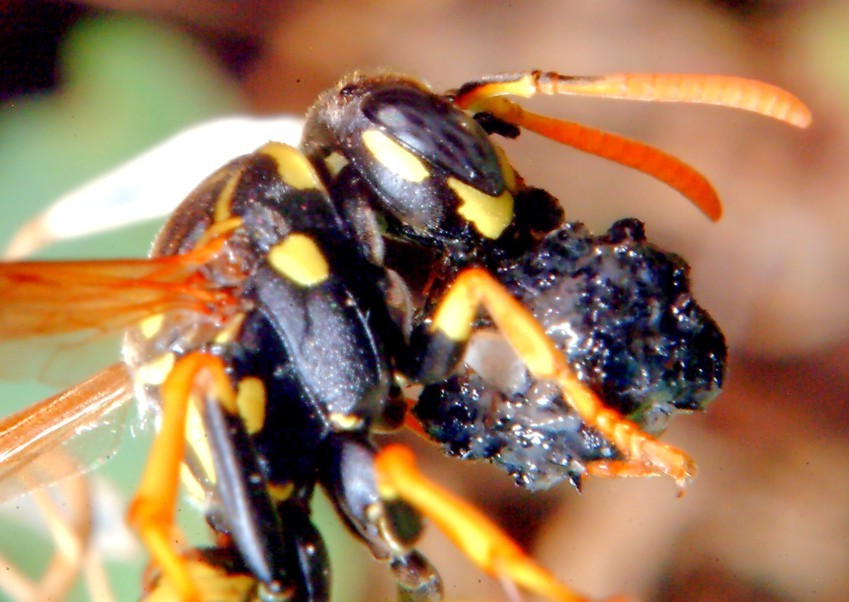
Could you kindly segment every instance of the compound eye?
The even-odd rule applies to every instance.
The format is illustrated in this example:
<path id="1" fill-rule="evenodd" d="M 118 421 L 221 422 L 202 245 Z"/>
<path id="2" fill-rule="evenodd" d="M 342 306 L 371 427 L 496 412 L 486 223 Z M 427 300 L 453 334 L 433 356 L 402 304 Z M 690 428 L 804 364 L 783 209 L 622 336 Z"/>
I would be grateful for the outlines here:
<path id="1" fill-rule="evenodd" d="M 437 168 L 444 177 L 453 177 L 491 196 L 498 196 L 506 189 L 498 158 L 486 133 L 471 116 L 457 109 L 437 96 L 412 87 L 392 87 L 372 92 L 362 104 L 363 114 L 382 131 L 431 166 Z"/>

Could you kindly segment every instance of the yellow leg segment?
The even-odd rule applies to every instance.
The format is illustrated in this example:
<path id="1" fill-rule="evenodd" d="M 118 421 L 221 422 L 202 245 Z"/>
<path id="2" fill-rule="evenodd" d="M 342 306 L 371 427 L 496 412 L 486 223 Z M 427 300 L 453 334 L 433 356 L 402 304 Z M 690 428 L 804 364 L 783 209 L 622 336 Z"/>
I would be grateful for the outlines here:
<path id="1" fill-rule="evenodd" d="M 458 548 L 486 573 L 495 577 L 506 578 L 527 590 L 552 600 L 563 602 L 588 602 L 587 598 L 576 594 L 558 582 L 554 576 L 534 562 L 511 538 L 473 506 L 424 477 L 415 466 L 413 454 L 407 447 L 392 444 L 378 453 L 375 464 L 379 491 L 386 499 L 403 499 L 430 519 L 447 535 Z"/>
<path id="2" fill-rule="evenodd" d="M 568 364 L 566 359 L 550 339 L 541 325 L 527 309 L 484 269 L 470 268 L 459 275 L 438 306 L 430 327 L 456 341 L 466 341 L 471 333 L 472 325 L 480 307 L 484 308 L 536 378 L 551 380 L 557 383 L 567 401 L 578 413 L 586 424 L 595 428 L 625 454 L 629 468 L 622 471 L 621 476 L 648 476 L 664 474 L 672 477 L 681 491 L 696 470 L 694 462 L 686 453 L 672 446 L 661 443 L 653 437 L 641 431 L 639 427 L 608 407 L 584 384 L 579 380 Z"/>
<path id="3" fill-rule="evenodd" d="M 128 521 L 138 532 L 152 559 L 162 570 L 164 575 L 179 593 L 182 602 L 200 602 L 198 591 L 190 576 L 185 558 L 180 555 L 176 547 L 180 538 L 174 519 L 179 483 L 179 470 L 184 457 L 186 416 L 189 404 L 196 399 L 235 406 L 235 395 L 221 359 L 207 354 L 193 353 L 179 360 L 169 374 L 162 387 L 162 422 L 152 447 L 140 486 L 128 512 Z"/>

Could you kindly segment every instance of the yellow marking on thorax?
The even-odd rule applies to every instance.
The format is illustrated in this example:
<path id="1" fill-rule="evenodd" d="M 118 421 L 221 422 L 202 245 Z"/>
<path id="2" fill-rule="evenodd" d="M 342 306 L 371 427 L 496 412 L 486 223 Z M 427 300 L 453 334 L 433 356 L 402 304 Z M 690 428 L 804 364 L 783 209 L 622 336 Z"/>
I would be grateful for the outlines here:
<path id="1" fill-rule="evenodd" d="M 324 162 L 330 175 L 335 178 L 344 167 L 348 165 L 349 162 L 346 157 L 337 151 L 334 151 L 324 158 Z"/>
<path id="2" fill-rule="evenodd" d="M 271 248 L 268 254 L 268 259 L 273 269 L 293 282 L 305 287 L 310 287 L 319 284 L 328 278 L 330 271 L 329 264 L 317 244 L 307 234 L 295 233 L 289 235 L 281 242 Z"/>
<path id="3" fill-rule="evenodd" d="M 301 190 L 314 189 L 325 190 L 318 176 L 306 157 L 298 150 L 288 145 L 276 142 L 269 142 L 261 147 L 258 152 L 272 157 L 276 162 L 279 175 L 284 183 L 296 189 Z"/>
<path id="4" fill-rule="evenodd" d="M 134 376 L 134 380 L 139 383 L 147 385 L 161 385 L 165 380 L 174 366 L 175 360 L 174 353 L 168 352 L 138 367 L 135 372 Z"/>
<path id="5" fill-rule="evenodd" d="M 491 239 L 497 239 L 513 220 L 514 212 L 514 198 L 508 189 L 497 197 L 490 196 L 473 187 L 450 176 L 447 180 L 448 185 L 457 195 L 461 202 L 457 210 L 459 214 L 473 224 L 478 231 L 484 236 Z"/>
<path id="6" fill-rule="evenodd" d="M 264 425 L 266 413 L 266 391 L 262 380 L 256 377 L 246 377 L 238 382 L 236 403 L 238 411 L 248 433 L 252 435 L 260 431 Z"/>
<path id="7" fill-rule="evenodd" d="M 223 222 L 231 218 L 231 213 L 232 201 L 237 186 L 243 173 L 243 169 L 239 169 L 234 175 L 233 173 L 221 190 L 216 200 L 213 212 L 213 218 L 214 222 Z"/>
<path id="8" fill-rule="evenodd" d="M 209 225 L 199 238 L 194 247 L 198 249 L 223 236 L 232 232 L 240 227 L 244 221 L 239 217 L 230 217 L 221 221 L 216 221 Z"/>
<path id="9" fill-rule="evenodd" d="M 139 325 L 139 329 L 143 337 L 149 340 L 156 336 L 161 329 L 164 322 L 164 314 L 154 314 L 142 320 Z"/>
<path id="10" fill-rule="evenodd" d="M 403 179 L 411 182 L 418 183 L 424 181 L 429 175 L 429 171 L 423 162 L 411 152 L 378 130 L 367 130 L 362 135 L 363 142 L 373 157 L 385 167 Z"/>

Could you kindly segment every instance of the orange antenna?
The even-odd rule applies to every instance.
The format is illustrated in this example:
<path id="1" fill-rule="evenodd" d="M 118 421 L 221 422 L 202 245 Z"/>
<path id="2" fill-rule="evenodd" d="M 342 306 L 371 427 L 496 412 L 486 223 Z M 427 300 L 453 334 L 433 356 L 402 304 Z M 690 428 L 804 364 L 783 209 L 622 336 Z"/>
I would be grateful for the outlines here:
<path id="1" fill-rule="evenodd" d="M 811 112 L 798 98 L 776 86 L 742 78 L 717 75 L 648 74 L 616 74 L 604 76 L 572 76 L 549 72 L 534 71 L 494 76 L 466 84 L 448 96 L 456 106 L 474 112 L 487 112 L 502 120 L 575 148 L 638 170 L 665 183 L 685 196 L 712 220 L 717 221 L 722 213 L 721 201 L 709 181 L 694 168 L 671 155 L 638 141 L 568 121 L 540 115 L 526 110 L 519 104 L 502 97 L 509 95 L 529 98 L 538 94 L 553 95 L 562 94 L 660 102 L 680 102 L 717 105 L 745 110 L 776 119 L 798 127 L 807 127 L 811 121 Z"/>
<path id="2" fill-rule="evenodd" d="M 717 221 L 723 212 L 721 202 L 715 190 L 708 180 L 694 168 L 674 156 L 639 141 L 573 122 L 553 118 L 531 112 L 506 98 L 491 98 L 486 103 L 486 111 L 503 120 L 584 152 L 633 168 L 662 182 L 681 193 L 713 221 Z"/>
<path id="3" fill-rule="evenodd" d="M 796 96 L 776 86 L 758 81 L 733 76 L 692 74 L 614 74 L 603 76 L 572 76 L 549 72 L 534 71 L 513 76 L 498 76 L 463 86 L 454 97 L 454 103 L 463 108 L 474 110 L 477 102 L 493 96 L 514 95 L 528 98 L 537 94 L 594 96 L 608 98 L 662 102 L 676 102 L 717 105 L 745 110 L 776 119 L 801 128 L 807 127 L 812 121 L 810 110 Z"/>

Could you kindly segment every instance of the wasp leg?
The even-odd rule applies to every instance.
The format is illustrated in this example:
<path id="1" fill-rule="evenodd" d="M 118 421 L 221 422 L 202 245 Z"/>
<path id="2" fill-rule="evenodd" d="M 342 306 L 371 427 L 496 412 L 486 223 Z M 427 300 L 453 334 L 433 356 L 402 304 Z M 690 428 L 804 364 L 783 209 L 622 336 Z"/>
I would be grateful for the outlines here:
<path id="1" fill-rule="evenodd" d="M 79 515 L 63 516 L 62 511 L 57 502 L 44 490 L 35 491 L 32 495 L 45 518 L 56 545 L 56 554 L 41 579 L 38 592 L 32 599 L 50 599 L 63 597 L 71 587 L 83 565 L 86 556 L 89 552 L 89 546 L 92 534 L 90 508 L 90 492 L 84 477 L 78 475 L 62 488 L 63 494 L 67 494 L 60 503 L 79 507 Z M 52 454 L 57 459 L 62 454 Z M 76 500 L 68 499 L 75 495 Z"/>
<path id="2" fill-rule="evenodd" d="M 12 600 L 44 600 L 65 598 L 81 570 L 88 561 L 92 551 L 89 546 L 92 535 L 91 499 L 87 481 L 82 475 L 76 475 L 52 485 L 54 492 L 49 492 L 45 489 L 38 489 L 37 481 L 28 474 L 22 474 L 21 481 L 34 488 L 30 495 L 33 501 L 40 511 L 55 548 L 54 556 L 37 581 L 33 581 L 4 558 L 0 558 L 0 563 L 7 568 L 0 574 L 0 592 L 5 593 Z M 71 473 L 76 465 L 73 460 L 58 450 L 48 453 L 50 463 L 58 471 L 64 470 L 64 463 Z M 107 593 L 103 600 L 112 600 L 111 593 Z"/>
<path id="3" fill-rule="evenodd" d="M 239 553 L 232 545 L 226 544 L 215 547 L 191 549 L 183 554 L 187 568 L 199 590 L 202 600 L 212 602 L 267 602 L 266 598 L 261 597 L 259 583 L 245 565 Z M 167 579 L 163 579 L 161 572 L 154 569 L 143 574 L 143 591 L 139 602 L 174 602 L 180 599 L 178 593 Z"/>
<path id="4" fill-rule="evenodd" d="M 657 472 L 650 466 L 635 463 L 625 460 L 593 460 L 585 463 L 586 474 L 593 476 L 604 478 L 637 478 L 657 476 Z"/>
<path id="5" fill-rule="evenodd" d="M 170 372 L 162 387 L 162 415 L 161 426 L 152 447 L 140 486 L 128 512 L 128 521 L 138 532 L 153 559 L 176 589 L 184 602 L 200 602 L 198 591 L 191 578 L 184 557 L 175 549 L 180 533 L 173 522 L 178 492 L 179 474 L 185 451 L 185 430 L 187 410 L 190 402 L 200 397 L 202 402 L 221 403 L 234 407 L 235 393 L 225 372 L 225 368 L 221 359 L 211 355 L 197 352 L 181 358 Z"/>
<path id="6" fill-rule="evenodd" d="M 330 599 L 330 560 L 322 537 L 311 521 L 308 500 L 293 499 L 278 505 L 277 511 L 284 529 L 284 551 L 287 555 L 285 562 L 295 580 L 297 594 L 294 599 L 309 602 L 323 602 Z"/>
<path id="7" fill-rule="evenodd" d="M 404 500 L 434 522 L 452 541 L 456 546 L 487 574 L 516 584 L 532 592 L 550 599 L 565 602 L 585 602 L 589 600 L 573 592 L 558 582 L 554 576 L 534 562 L 509 536 L 473 506 L 427 479 L 416 468 L 412 451 L 395 443 L 378 452 L 375 466 L 380 494 L 386 500 Z"/>
<path id="8" fill-rule="evenodd" d="M 270 486 L 257 459 L 258 455 L 245 423 L 236 408 L 243 405 L 237 401 L 235 408 L 222 403 L 206 403 L 202 412 L 206 436 L 215 472 L 215 490 L 220 506 L 212 522 L 215 529 L 229 534 L 251 574 L 260 582 L 263 600 L 288 600 L 294 597 L 305 602 L 320 601 L 329 599 L 329 579 L 328 560 L 323 541 L 309 519 L 309 499 L 313 488 L 305 492 L 293 492 L 295 488 L 277 484 Z M 271 489 L 282 493 L 274 499 L 270 493 Z"/>
<path id="9" fill-rule="evenodd" d="M 384 499 L 379 492 L 375 472 L 376 448 L 363 436 L 352 434 L 338 434 L 330 438 L 322 454 L 321 481 L 340 515 L 352 531 L 369 546 L 376 559 L 388 561 L 396 579 L 399 602 L 437 602 L 442 599 L 442 585 L 438 573 L 425 557 L 412 547 L 422 531 L 422 521 L 417 512 L 403 501 Z"/>
<path id="10" fill-rule="evenodd" d="M 460 273 L 437 307 L 432 320 L 415 331 L 412 345 L 416 348 L 412 361 L 421 365 L 417 376 L 426 381 L 441 380 L 453 367 L 470 335 L 480 307 L 485 308 L 498 328 L 505 336 L 535 378 L 553 380 L 559 387 L 568 403 L 575 409 L 586 424 L 596 429 L 621 450 L 627 459 L 627 464 L 636 466 L 644 476 L 665 474 L 673 477 L 680 490 L 695 473 L 695 464 L 687 454 L 674 447 L 660 442 L 604 404 L 573 372 L 562 353 L 555 346 L 534 316 L 483 268 L 470 268 Z"/>

